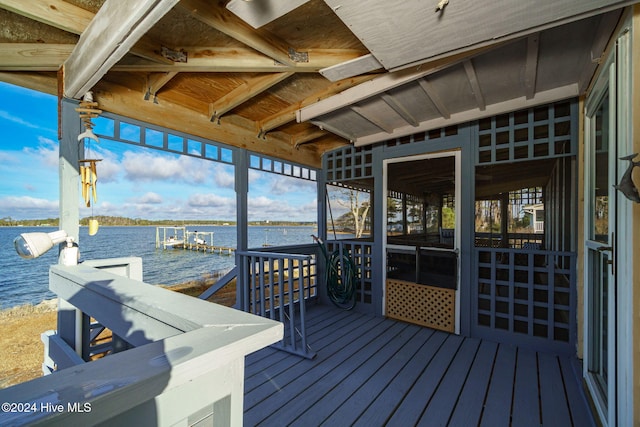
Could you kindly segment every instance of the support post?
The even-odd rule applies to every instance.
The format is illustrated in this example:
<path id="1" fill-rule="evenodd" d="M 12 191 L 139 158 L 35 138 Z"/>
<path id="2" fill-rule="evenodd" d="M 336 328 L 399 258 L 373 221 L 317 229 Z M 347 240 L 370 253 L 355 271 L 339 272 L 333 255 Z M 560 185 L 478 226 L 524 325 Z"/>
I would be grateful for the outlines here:
<path id="1" fill-rule="evenodd" d="M 236 307 L 243 308 L 245 303 L 243 286 L 246 282 L 247 272 L 242 263 L 242 257 L 237 253 L 246 251 L 248 248 L 248 185 L 248 153 L 244 150 L 239 150 L 234 152 L 235 178 L 236 204 L 236 231 L 237 235 L 236 258 L 236 263 L 238 270 L 236 285 Z"/>
<path id="2" fill-rule="evenodd" d="M 84 147 L 76 138 L 81 132 L 81 122 L 75 110 L 76 103 L 64 98 L 59 101 L 59 112 L 61 116 L 59 121 L 61 128 L 59 146 L 59 178 L 60 204 L 59 209 L 60 219 L 59 228 L 66 231 L 75 242 L 79 242 L 79 172 L 78 168 L 80 157 L 84 155 Z M 82 313 L 66 301 L 59 298 L 58 309 L 57 327 L 59 336 L 80 355 L 82 354 Z"/>

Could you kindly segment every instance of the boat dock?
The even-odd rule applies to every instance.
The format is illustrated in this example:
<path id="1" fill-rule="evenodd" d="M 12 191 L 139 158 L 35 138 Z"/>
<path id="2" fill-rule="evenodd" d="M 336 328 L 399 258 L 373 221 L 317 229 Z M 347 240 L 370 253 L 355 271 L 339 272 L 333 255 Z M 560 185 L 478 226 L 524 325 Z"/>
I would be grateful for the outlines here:
<path id="1" fill-rule="evenodd" d="M 224 255 L 234 255 L 236 248 L 221 246 L 214 245 L 214 232 L 208 232 L 188 231 L 186 227 L 156 227 L 156 249 L 178 249 L 200 251 L 204 253 L 208 253 Z"/>

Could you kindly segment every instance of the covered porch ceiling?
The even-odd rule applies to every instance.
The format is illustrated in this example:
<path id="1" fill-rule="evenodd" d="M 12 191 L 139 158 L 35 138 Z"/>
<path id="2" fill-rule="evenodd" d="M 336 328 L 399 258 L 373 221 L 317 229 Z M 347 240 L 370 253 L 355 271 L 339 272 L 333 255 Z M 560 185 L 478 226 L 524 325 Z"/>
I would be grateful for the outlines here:
<path id="1" fill-rule="evenodd" d="M 0 0 L 0 80 L 53 94 L 79 99 L 90 89 L 103 110 L 286 160 L 319 167 L 322 153 L 345 144 L 364 145 L 584 94 L 624 7 L 637 2 L 616 0 L 468 1 L 452 0 L 438 12 L 436 0 L 408 0 L 403 2 L 338 0 L 228 0 L 127 0 Z"/>

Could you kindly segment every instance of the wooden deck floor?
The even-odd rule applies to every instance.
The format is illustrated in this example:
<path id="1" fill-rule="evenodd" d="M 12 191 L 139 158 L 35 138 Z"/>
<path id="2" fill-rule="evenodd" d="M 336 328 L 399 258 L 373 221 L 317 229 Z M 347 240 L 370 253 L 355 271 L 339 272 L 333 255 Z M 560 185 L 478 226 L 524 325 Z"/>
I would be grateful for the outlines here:
<path id="1" fill-rule="evenodd" d="M 245 426 L 319 425 L 334 426 L 410 426 L 414 425 L 489 426 L 586 426 L 595 425 L 581 386 L 574 375 L 579 365 L 577 360 L 480 340 L 465 338 L 404 323 L 324 306 L 312 306 L 308 312 L 309 345 L 317 352 L 316 359 L 308 360 L 269 347 L 247 357 L 245 365 Z"/>

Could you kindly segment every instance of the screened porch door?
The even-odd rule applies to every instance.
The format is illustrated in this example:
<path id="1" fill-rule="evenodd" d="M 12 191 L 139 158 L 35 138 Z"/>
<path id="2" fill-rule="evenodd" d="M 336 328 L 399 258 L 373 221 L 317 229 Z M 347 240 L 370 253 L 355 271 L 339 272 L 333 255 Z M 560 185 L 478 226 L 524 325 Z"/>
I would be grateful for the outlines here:
<path id="1" fill-rule="evenodd" d="M 611 62 L 600 78 L 587 104 L 586 119 L 585 211 L 585 297 L 585 325 L 586 323 L 584 365 L 586 382 L 602 422 L 615 423 L 616 379 L 615 365 L 616 352 L 616 279 L 615 275 L 616 211 L 616 192 L 614 188 L 616 173 L 616 116 L 615 63 Z"/>
<path id="2" fill-rule="evenodd" d="M 460 198 L 461 151 L 456 150 L 384 160 L 384 192 L 388 195 L 384 221 L 386 228 L 385 250 L 387 263 L 384 305 L 385 314 L 389 317 L 459 334 L 459 296 Z"/>

